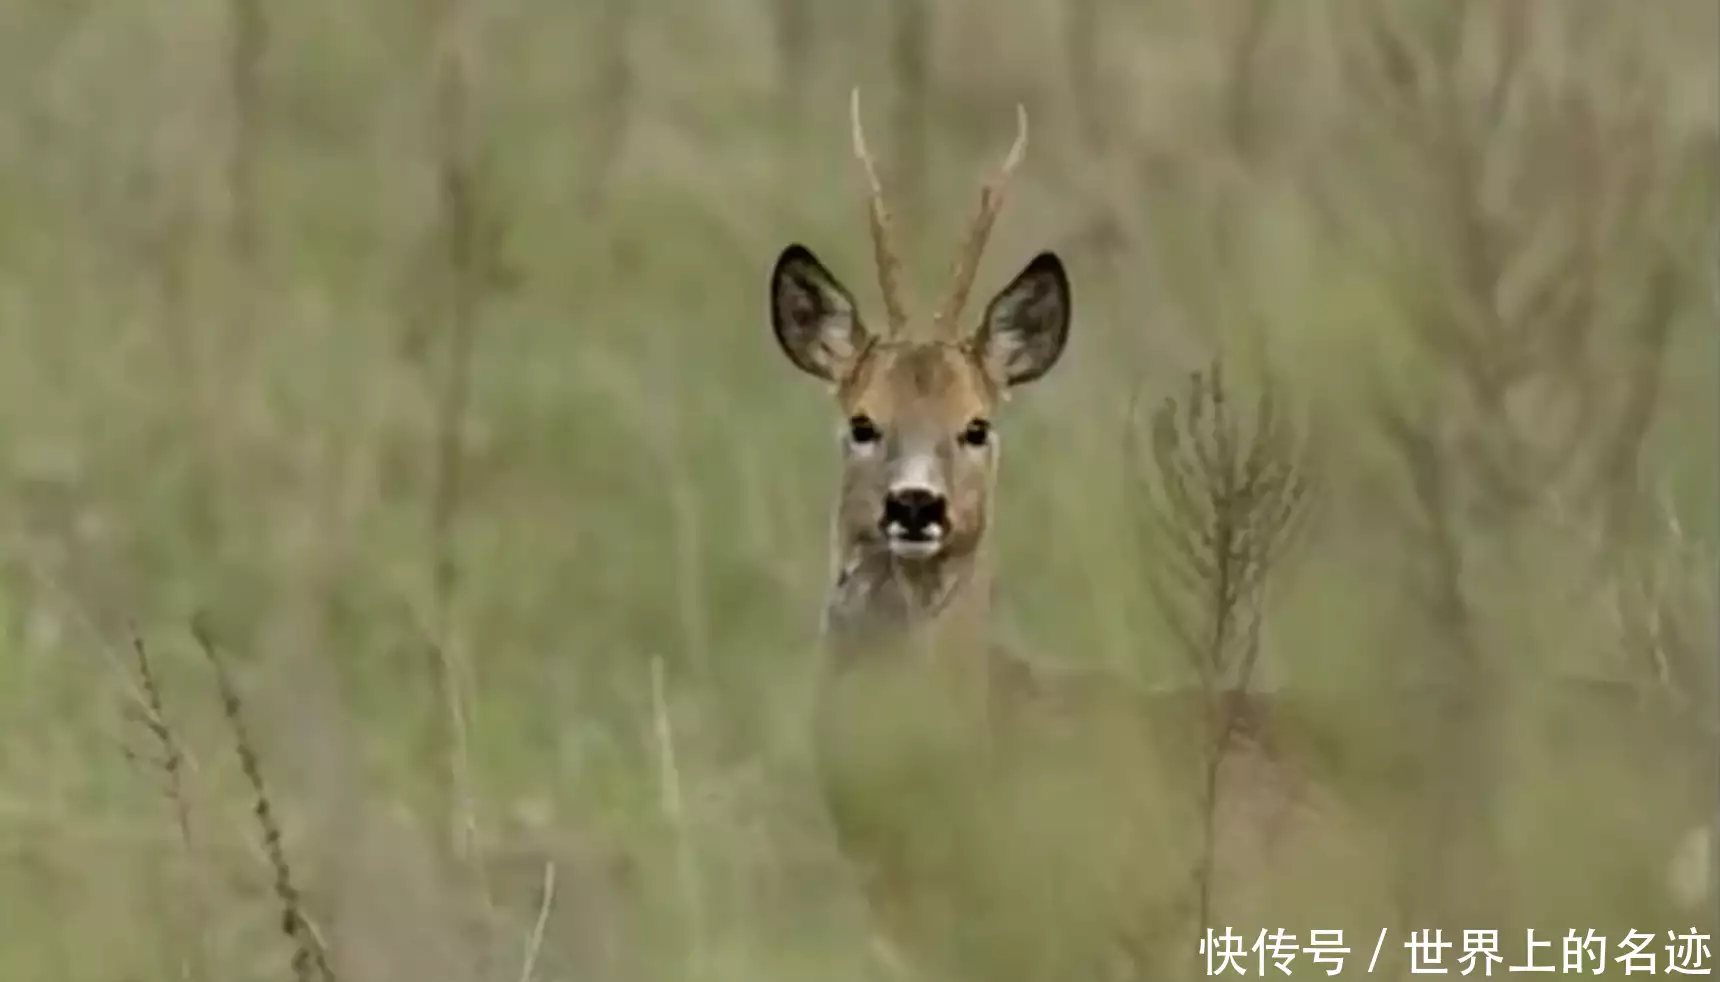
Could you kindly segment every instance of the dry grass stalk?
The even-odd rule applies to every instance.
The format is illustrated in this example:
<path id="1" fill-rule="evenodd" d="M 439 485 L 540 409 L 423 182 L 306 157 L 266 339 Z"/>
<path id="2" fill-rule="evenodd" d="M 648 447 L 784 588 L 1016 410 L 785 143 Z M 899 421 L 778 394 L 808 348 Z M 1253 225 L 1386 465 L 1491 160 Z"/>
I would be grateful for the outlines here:
<path id="1" fill-rule="evenodd" d="M 245 719 L 241 696 L 218 652 L 218 648 L 204 617 L 198 616 L 192 623 L 193 634 L 213 672 L 224 717 L 229 725 L 241 770 L 252 791 L 254 816 L 264 851 L 274 876 L 273 888 L 281 913 L 280 928 L 292 945 L 291 968 L 297 982 L 335 982 L 336 978 L 323 945 L 306 914 L 302 895 L 294 880 L 284 845 L 284 837 L 262 771 L 259 755 Z"/>
<path id="2" fill-rule="evenodd" d="M 1062 32 L 1065 67 L 1073 108 L 1077 116 L 1082 142 L 1088 148 L 1095 151 L 1104 149 L 1107 134 L 1103 121 L 1105 96 L 1101 89 L 1101 72 L 1100 45 L 1103 18 L 1098 0 L 1071 0 L 1065 7 Z"/>
<path id="3" fill-rule="evenodd" d="M 594 49 L 592 60 L 596 66 L 595 97 L 588 106 L 588 145 L 595 149 L 583 208 L 589 214 L 601 214 L 619 173 L 640 86 L 631 58 L 631 40 L 641 7 L 630 0 L 603 0 L 597 11 L 597 22 L 591 36 Z M 801 3 L 791 3 L 787 6 L 801 7 Z"/>
<path id="4" fill-rule="evenodd" d="M 1676 713 L 1711 733 L 1720 730 L 1715 721 L 1715 682 L 1720 679 L 1720 647 L 1716 633 L 1713 563 L 1692 546 L 1670 506 L 1663 503 L 1661 519 L 1651 541 L 1638 541 L 1621 557 L 1608 536 L 1598 536 L 1592 546 L 1609 557 L 1603 586 L 1622 652 L 1636 661 L 1636 669 L 1651 678 Z"/>
<path id="5" fill-rule="evenodd" d="M 1203 854 L 1197 870 L 1200 925 L 1210 924 L 1222 763 L 1239 733 L 1249 722 L 1241 711 L 1258 659 L 1267 581 L 1309 513 L 1313 490 L 1301 441 L 1280 412 L 1268 385 L 1246 420 L 1238 417 L 1220 359 L 1215 358 L 1208 370 L 1192 373 L 1186 398 L 1167 397 L 1153 416 L 1149 507 L 1142 511 L 1154 551 L 1169 557 L 1150 580 L 1156 602 L 1199 678 L 1208 728 L 1202 807 L 1204 821 Z"/>
<path id="6" fill-rule="evenodd" d="M 923 221 L 929 176 L 930 109 L 933 97 L 930 68 L 933 36 L 931 5 L 927 0 L 896 0 L 891 9 L 892 35 L 890 46 L 890 62 L 896 85 L 892 126 L 904 214 L 909 223 Z M 909 239 L 917 238 L 917 228 L 909 227 Z"/>
<path id="7" fill-rule="evenodd" d="M 173 811 L 175 826 L 179 835 L 188 867 L 196 858 L 189 799 L 185 788 L 186 756 L 166 717 L 162 690 L 147 647 L 141 635 L 134 629 L 132 633 L 132 644 L 141 695 L 142 720 L 157 747 L 160 756 L 155 762 L 165 780 L 165 794 Z M 190 932 L 194 935 L 181 968 L 181 977 L 188 980 L 203 980 L 209 978 L 207 953 L 203 939 L 207 930 L 208 922 L 201 892 L 192 881 L 184 891 L 190 910 Z"/>
<path id="8" fill-rule="evenodd" d="M 1669 256 L 1663 257 L 1652 272 L 1637 322 L 1632 329 L 1626 388 L 1612 432 L 1603 439 L 1594 473 L 1602 495 L 1607 541 L 1615 547 L 1624 548 L 1634 517 L 1643 504 L 1639 477 L 1642 448 L 1660 408 L 1664 374 L 1664 363 L 1681 286 L 1678 270 Z"/>
<path id="9" fill-rule="evenodd" d="M 268 47 L 268 22 L 262 0 L 230 0 L 228 7 L 230 40 L 228 70 L 230 129 L 226 174 L 228 241 L 236 257 L 242 261 L 250 259 L 255 247 L 254 189 L 260 115 L 262 64 Z"/>
<path id="10" fill-rule="evenodd" d="M 438 195 L 435 252 L 441 259 L 430 278 L 441 286 L 439 315 L 446 345 L 433 396 L 435 406 L 432 493 L 429 510 L 430 622 L 427 669 L 433 682 L 441 715 L 433 752 L 442 762 L 444 786 L 438 812 L 448 818 L 455 855 L 465 864 L 487 907 L 494 908 L 478 853 L 478 829 L 469 755 L 469 717 L 466 694 L 469 673 L 452 630 L 459 583 L 455 533 L 466 481 L 464 434 L 470 412 L 473 356 L 483 297 L 501 279 L 497 245 L 501 231 L 482 201 L 472 109 L 477 37 L 474 6 L 466 0 L 440 0 L 435 17 L 434 116 L 433 142 Z"/>
<path id="11" fill-rule="evenodd" d="M 539 910 L 530 935 L 518 978 L 520 982 L 531 982 L 535 975 L 536 965 L 544 941 L 548 920 L 555 901 L 556 887 L 556 865 L 552 860 L 545 863 Z"/>
<path id="12" fill-rule="evenodd" d="M 439 11 L 435 90 L 435 150 L 439 209 L 437 228 L 447 290 L 444 297 L 448 347 L 437 397 L 435 472 L 431 518 L 433 606 L 438 628 L 443 627 L 457 584 L 457 570 L 452 553 L 452 531 L 464 485 L 462 431 L 469 408 L 471 361 L 481 289 L 478 193 L 475 162 L 470 132 L 471 66 L 470 12 L 464 0 L 442 0 Z"/>
<path id="13" fill-rule="evenodd" d="M 803 0 L 776 0 L 772 5 L 772 24 L 775 34 L 776 50 L 781 76 L 778 84 L 791 124 L 798 128 L 804 116 L 805 102 L 815 57 L 814 48 L 818 39 L 818 12 Z"/>
<path id="14" fill-rule="evenodd" d="M 1232 43 L 1227 97 L 1226 126 L 1232 150 L 1240 161 L 1250 162 L 1255 158 L 1260 147 L 1260 133 L 1263 114 L 1259 105 L 1261 82 L 1264 73 L 1261 56 L 1271 25 L 1273 6 L 1265 0 L 1244 0 L 1239 25 Z"/>
<path id="15" fill-rule="evenodd" d="M 1186 398 L 1167 397 L 1152 419 L 1153 496 L 1145 513 L 1152 541 L 1175 559 L 1157 572 L 1153 584 L 1158 602 L 1205 689 L 1215 691 L 1245 686 L 1258 652 L 1258 633 L 1265 580 L 1308 513 L 1313 488 L 1299 438 L 1280 411 L 1268 386 L 1245 421 L 1237 416 L 1221 359 L 1215 359 L 1209 369 L 1191 374 Z"/>
<path id="16" fill-rule="evenodd" d="M 141 635 L 133 631 L 132 642 L 142 699 L 143 721 L 161 755 L 157 761 L 166 783 L 166 793 L 173 808 L 176 828 L 188 854 L 195 851 L 189 803 L 184 786 L 185 756 L 176 737 L 166 719 L 162 691 L 146 645 Z"/>
<path id="17" fill-rule="evenodd" d="M 682 896 L 683 912 L 690 941 L 688 948 L 689 977 L 696 979 L 705 976 L 705 919 L 697 869 L 686 822 L 681 773 L 677 758 L 673 726 L 670 718 L 664 666 L 661 657 L 653 657 L 651 664 L 651 684 L 653 731 L 659 759 L 659 779 L 664 813 L 676 842 L 677 875 Z"/>

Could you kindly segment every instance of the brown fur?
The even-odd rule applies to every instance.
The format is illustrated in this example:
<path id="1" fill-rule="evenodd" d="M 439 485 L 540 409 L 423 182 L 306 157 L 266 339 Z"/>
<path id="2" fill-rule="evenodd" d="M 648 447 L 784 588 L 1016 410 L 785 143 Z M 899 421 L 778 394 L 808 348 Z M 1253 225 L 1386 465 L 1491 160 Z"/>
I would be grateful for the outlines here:
<path id="1" fill-rule="evenodd" d="M 841 491 L 833 522 L 834 580 L 825 612 L 825 640 L 833 655 L 822 684 L 815 728 L 821 781 L 843 852 L 856 863 L 871 908 L 890 944 L 917 963 L 968 967 L 987 979 L 1089 977 L 1116 950 L 1152 963 L 1159 929 L 1188 922 L 1199 847 L 1187 830 L 1197 828 L 1211 718 L 1199 692 L 1141 696 L 1095 679 L 1050 677 L 994 644 L 988 634 L 992 576 L 986 537 L 999 458 L 996 418 L 1011 378 L 1038 378 L 1060 351 L 1068 309 L 1068 286 L 1040 260 L 994 299 L 977 328 L 958 337 L 870 335 L 841 285 L 808 254 L 790 249 L 779 266 L 774 292 L 778 335 L 794 363 L 832 383 L 842 418 L 864 417 L 878 436 L 865 446 L 844 440 Z M 1243 904 L 1281 875 L 1307 875 L 1284 857 L 1346 857 L 1358 850 L 1359 831 L 1336 819 L 1342 810 L 1274 750 L 1263 703 L 1238 704 L 1239 733 L 1225 761 L 1211 828 L 1220 865 L 1209 874 Z M 949 530 L 935 555 L 906 557 L 893 553 L 879 523 L 891 479 L 906 455 L 934 461 L 932 478 L 946 492 Z M 995 435 L 981 448 L 960 439 L 976 418 L 990 423 Z M 1044 907 L 1043 878 L 1058 878 L 1067 908 Z M 1035 353 L 1044 363 L 1023 363 L 1019 352 Z"/>
<path id="2" fill-rule="evenodd" d="M 993 645 L 987 633 L 992 581 L 986 538 L 999 452 L 995 417 L 1008 390 L 1040 378 L 1059 361 L 1069 332 L 1070 284 L 1057 257 L 1042 252 L 996 295 L 973 325 L 958 321 L 966 287 L 1002 193 L 1001 177 L 988 186 L 950 297 L 932 323 L 911 321 L 898 295 L 888 215 L 856 121 L 856 146 L 874 184 L 872 231 L 886 303 L 886 331 L 870 330 L 843 284 L 801 245 L 785 248 L 771 277 L 771 313 L 777 339 L 794 365 L 830 384 L 849 429 L 843 444 L 841 492 L 833 523 L 834 580 L 823 617 L 825 640 L 833 655 L 821 692 L 816 723 L 821 779 L 842 848 L 859 868 L 873 910 L 893 942 L 923 962 L 965 966 L 985 978 L 1094 978 L 1116 951 L 1152 948 L 1149 924 L 1186 923 L 1192 846 L 1167 830 L 1191 824 L 1167 818 L 1197 800 L 1208 710 L 1198 694 L 1170 696 L 1171 709 L 1113 687 L 1047 678 Z M 1307 841 L 1309 802 L 1305 783 L 1267 751 L 1256 730 L 1246 733 L 1232 769 L 1244 793 L 1226 796 L 1213 824 L 1228 860 L 1264 864 L 1278 841 Z M 886 501 L 905 476 L 943 495 L 946 529 L 934 548 L 919 552 L 891 539 Z M 1191 792 L 1164 801 L 1165 780 L 1186 780 Z M 1020 158 L 1021 137 L 1004 172 Z M 976 422 L 989 436 L 972 440 Z"/>

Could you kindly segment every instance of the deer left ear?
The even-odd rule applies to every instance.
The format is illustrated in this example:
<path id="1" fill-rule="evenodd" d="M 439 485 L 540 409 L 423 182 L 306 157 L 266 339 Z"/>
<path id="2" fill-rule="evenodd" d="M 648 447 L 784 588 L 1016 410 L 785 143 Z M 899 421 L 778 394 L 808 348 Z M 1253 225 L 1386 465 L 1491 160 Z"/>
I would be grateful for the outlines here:
<path id="1" fill-rule="evenodd" d="M 852 297 L 836 277 L 805 247 L 794 243 L 783 250 L 773 270 L 770 285 L 773 332 L 786 355 L 799 369 L 831 383 L 845 376 L 871 337 L 858 316 Z"/>
<path id="2" fill-rule="evenodd" d="M 1071 291 L 1063 265 L 1053 252 L 1041 252 L 989 303 L 973 342 L 995 377 L 1008 387 L 1035 381 L 1051 369 L 1061 357 L 1068 338 L 1071 314 Z"/>

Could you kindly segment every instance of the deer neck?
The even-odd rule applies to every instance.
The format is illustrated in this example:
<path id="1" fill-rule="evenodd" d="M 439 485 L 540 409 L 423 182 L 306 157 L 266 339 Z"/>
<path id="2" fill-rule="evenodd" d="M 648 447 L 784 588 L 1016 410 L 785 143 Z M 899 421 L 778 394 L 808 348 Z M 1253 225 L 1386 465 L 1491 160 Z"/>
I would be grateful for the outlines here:
<path id="1" fill-rule="evenodd" d="M 856 542 L 838 544 L 836 577 L 825 610 L 824 633 L 839 662 L 892 650 L 941 659 L 961 658 L 960 652 L 984 651 L 992 579 L 989 555 L 976 543 L 972 549 L 924 561 L 902 561 L 880 544 Z"/>

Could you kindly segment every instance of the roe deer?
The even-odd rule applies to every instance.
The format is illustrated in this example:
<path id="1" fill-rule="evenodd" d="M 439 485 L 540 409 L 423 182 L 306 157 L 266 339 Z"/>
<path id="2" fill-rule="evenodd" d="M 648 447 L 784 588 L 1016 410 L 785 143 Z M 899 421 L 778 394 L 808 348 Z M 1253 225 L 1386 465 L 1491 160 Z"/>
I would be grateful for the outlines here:
<path id="1" fill-rule="evenodd" d="M 982 253 L 1027 140 L 1027 114 L 1018 108 L 1018 133 L 999 171 L 985 184 L 941 305 L 929 320 L 913 317 L 904 296 L 890 210 L 863 132 L 857 89 L 851 105 L 853 149 L 869 180 L 871 241 L 884 312 L 880 330 L 862 317 L 851 292 L 802 244 L 785 247 L 771 272 L 770 307 L 774 334 L 792 364 L 832 386 L 843 420 L 841 482 L 833 529 L 833 577 L 821 628 L 831 658 L 821 684 L 816 723 L 820 778 L 840 848 L 856 864 L 888 946 L 921 965 L 939 964 L 986 978 L 1104 978 L 1131 960 L 1139 973 L 1146 941 L 1164 935 L 1180 967 L 1193 955 L 1198 926 L 1189 932 L 1189 821 L 1173 821 L 1191 797 L 1164 789 L 1204 752 L 1187 738 L 1207 711 L 1200 696 L 1089 698 L 1108 691 L 1045 678 L 985 636 L 992 578 L 987 536 L 1001 441 L 994 414 L 1012 389 L 1042 378 L 1060 361 L 1071 332 L 1070 280 L 1058 255 L 1041 251 L 989 300 L 970 326 L 962 320 Z M 1324 869 L 1319 848 L 1295 839 L 1312 799 L 1299 774 L 1255 744 L 1226 767 L 1240 790 L 1215 822 L 1226 863 L 1266 865 L 1266 854 L 1291 852 Z"/>

